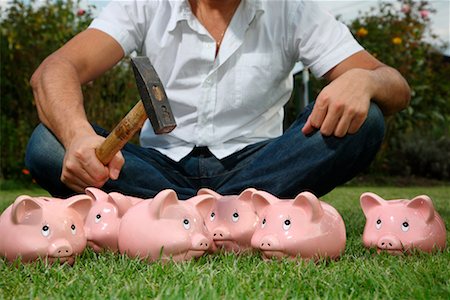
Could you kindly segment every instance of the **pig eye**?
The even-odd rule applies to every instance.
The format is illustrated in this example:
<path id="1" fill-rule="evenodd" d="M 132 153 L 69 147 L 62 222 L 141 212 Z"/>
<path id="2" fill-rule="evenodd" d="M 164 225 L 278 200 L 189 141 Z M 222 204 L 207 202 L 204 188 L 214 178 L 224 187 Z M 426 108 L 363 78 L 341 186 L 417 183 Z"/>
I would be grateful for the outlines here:
<path id="1" fill-rule="evenodd" d="M 262 223 L 261 228 L 264 228 L 266 224 L 266 222 L 267 222 L 265 218 L 262 220 Z"/>
<path id="2" fill-rule="evenodd" d="M 409 223 L 406 221 L 402 223 L 402 230 L 403 232 L 407 232 L 409 229 Z"/>
<path id="3" fill-rule="evenodd" d="M 285 231 L 289 230 L 289 229 L 291 226 L 291 221 L 288 219 L 286 219 L 283 223 L 283 228 Z"/>
<path id="4" fill-rule="evenodd" d="M 73 223 L 71 226 L 71 231 L 74 236 L 76 233 L 76 227 Z"/>
<path id="5" fill-rule="evenodd" d="M 102 217 L 101 214 L 97 214 L 95 217 L 95 223 L 99 223 Z"/>
<path id="6" fill-rule="evenodd" d="M 183 221 L 183 225 L 186 230 L 189 230 L 190 228 L 190 221 L 188 219 L 184 219 Z"/>
<path id="7" fill-rule="evenodd" d="M 232 216 L 232 220 L 233 222 L 237 222 L 239 218 L 239 216 L 238 212 L 234 212 Z"/>
<path id="8" fill-rule="evenodd" d="M 381 218 L 380 220 L 379 218 L 376 222 L 376 229 L 380 230 L 379 229 L 381 228 L 382 224 Z"/>
<path id="9" fill-rule="evenodd" d="M 44 237 L 48 237 L 50 233 L 50 229 L 48 225 L 44 225 L 41 230 L 41 232 Z"/>
<path id="10" fill-rule="evenodd" d="M 211 212 L 210 217 L 210 221 L 214 221 L 215 217 L 215 213 L 213 212 Z"/>

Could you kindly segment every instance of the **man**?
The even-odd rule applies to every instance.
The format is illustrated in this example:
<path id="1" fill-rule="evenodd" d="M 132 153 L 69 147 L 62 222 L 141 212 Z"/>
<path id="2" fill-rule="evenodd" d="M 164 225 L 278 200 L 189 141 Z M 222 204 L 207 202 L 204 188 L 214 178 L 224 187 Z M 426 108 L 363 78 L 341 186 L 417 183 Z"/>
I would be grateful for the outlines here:
<path id="1" fill-rule="evenodd" d="M 190 197 L 201 187 L 210 187 L 223 194 L 236 194 L 250 186 L 271 192 L 281 197 L 292 197 L 304 190 L 309 190 L 320 196 L 353 177 L 372 161 L 382 141 L 384 133 L 383 115 L 392 114 L 408 106 L 410 95 L 408 84 L 397 71 L 383 64 L 366 52 L 353 38 L 347 28 L 309 1 L 190 0 L 162 1 L 125 1 L 111 2 L 89 28 L 76 36 L 42 63 L 33 75 L 31 81 L 41 123 L 32 135 L 27 151 L 27 165 L 38 182 L 56 196 L 66 196 L 90 186 L 149 198 L 164 188 L 174 188 L 182 199 Z M 133 51 L 149 57 L 165 86 L 178 126 L 171 134 L 156 137 L 147 121 L 141 133 L 141 147 L 128 145 L 105 167 L 95 157 L 95 151 L 106 133 L 101 128 L 91 126 L 85 115 L 81 85 L 99 76 Z M 314 105 L 309 106 L 286 132 L 282 133 L 283 106 L 288 100 L 292 90 L 292 66 L 299 60 L 317 76 L 326 78 L 330 83 L 319 94 Z"/>

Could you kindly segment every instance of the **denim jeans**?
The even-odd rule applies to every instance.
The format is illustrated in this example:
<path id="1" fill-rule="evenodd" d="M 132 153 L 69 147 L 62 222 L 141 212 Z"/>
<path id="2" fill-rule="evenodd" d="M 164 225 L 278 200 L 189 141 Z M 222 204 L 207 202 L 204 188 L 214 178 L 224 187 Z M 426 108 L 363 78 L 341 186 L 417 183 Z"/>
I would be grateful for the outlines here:
<path id="1" fill-rule="evenodd" d="M 237 194 L 249 187 L 267 191 L 282 198 L 292 198 L 302 191 L 308 190 L 320 197 L 354 177 L 371 163 L 380 147 L 384 136 L 384 118 L 378 106 L 372 103 L 366 120 L 358 132 L 341 138 L 323 136 L 318 130 L 306 137 L 301 131 L 312 109 L 313 103 L 305 109 L 291 126 L 280 137 L 250 145 L 243 149 L 222 159 L 218 159 L 205 147 L 195 147 L 192 152 L 178 163 L 155 150 L 128 143 L 122 151 L 125 161 L 118 180 L 108 180 L 102 189 L 108 192 L 114 191 L 145 198 L 153 197 L 162 189 L 174 189 L 181 200 L 194 196 L 199 188 L 208 187 L 222 194 Z M 60 181 L 63 159 L 65 150 L 53 134 L 42 124 L 36 128 L 31 137 L 26 151 L 26 164 L 35 180 L 55 197 L 66 197 L 75 194 Z M 107 132 L 99 127 L 94 126 L 97 133 L 106 137 Z"/>

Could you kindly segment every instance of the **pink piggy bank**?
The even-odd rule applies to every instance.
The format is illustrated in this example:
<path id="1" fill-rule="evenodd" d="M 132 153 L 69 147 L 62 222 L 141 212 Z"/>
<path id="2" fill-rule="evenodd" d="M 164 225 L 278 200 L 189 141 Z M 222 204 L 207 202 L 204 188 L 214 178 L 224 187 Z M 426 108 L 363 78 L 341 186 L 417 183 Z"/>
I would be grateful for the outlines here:
<path id="1" fill-rule="evenodd" d="M 216 201 L 205 221 L 207 228 L 212 234 L 215 245 L 219 248 L 237 253 L 251 249 L 251 239 L 259 220 L 252 202 L 251 198 L 256 189 L 252 188 L 248 188 L 239 195 L 223 196 L 207 188 L 203 188 L 198 191 L 198 195 L 211 195 L 215 197 Z"/>
<path id="2" fill-rule="evenodd" d="M 0 217 L 0 256 L 4 256 L 9 261 L 13 261 L 17 258 L 21 257 L 22 262 L 30 262 L 42 258 L 48 262 L 52 263 L 56 261 L 73 264 L 75 256 L 81 253 L 86 247 L 86 239 L 83 227 L 85 219 L 91 206 L 91 200 L 89 196 L 85 195 L 80 195 L 74 196 L 65 200 L 53 198 L 41 197 L 32 197 L 24 195 L 17 198 L 13 204 L 6 209 Z"/>
<path id="3" fill-rule="evenodd" d="M 337 258 L 344 252 L 346 243 L 346 234 L 345 225 L 342 218 L 335 208 L 328 204 L 319 200 L 316 196 L 308 192 L 302 192 L 293 200 L 281 200 L 266 192 L 259 191 L 253 194 L 253 201 L 261 221 L 252 238 L 251 243 L 253 247 L 261 250 L 264 258 L 281 258 L 283 257 L 294 258 L 299 256 L 303 258 Z"/>
<path id="4" fill-rule="evenodd" d="M 214 200 L 212 196 L 208 195 L 194 197 L 189 201 L 179 201 L 175 191 L 167 189 L 158 193 L 152 201 L 143 201 L 137 204 L 128 210 L 123 217 L 120 225 L 118 243 L 120 253 L 124 253 L 132 257 L 139 257 L 150 261 L 154 261 L 160 259 L 164 261 L 170 260 L 179 261 L 188 260 L 195 257 L 199 257 L 209 250 L 212 244 L 212 239 L 204 224 L 204 218 L 210 210 Z"/>
<path id="5" fill-rule="evenodd" d="M 366 222 L 363 234 L 363 244 L 369 248 L 377 248 L 379 252 L 384 250 L 392 254 L 399 254 L 414 248 L 429 252 L 436 248 L 443 249 L 446 244 L 446 230 L 443 220 L 435 210 L 431 199 L 425 195 L 418 196 L 411 200 L 400 199 L 387 201 L 373 193 L 363 193 L 360 198 L 360 203 L 366 218 Z"/>
<path id="6" fill-rule="evenodd" d="M 122 217 L 129 208 L 143 200 L 139 198 L 124 195 L 114 192 L 108 194 L 97 188 L 90 187 L 85 190 L 88 195 L 93 199 L 93 204 L 86 219 L 85 225 L 85 229 L 88 245 L 96 252 L 100 252 L 107 249 L 114 252 L 118 251 L 118 239 L 119 227 Z"/>

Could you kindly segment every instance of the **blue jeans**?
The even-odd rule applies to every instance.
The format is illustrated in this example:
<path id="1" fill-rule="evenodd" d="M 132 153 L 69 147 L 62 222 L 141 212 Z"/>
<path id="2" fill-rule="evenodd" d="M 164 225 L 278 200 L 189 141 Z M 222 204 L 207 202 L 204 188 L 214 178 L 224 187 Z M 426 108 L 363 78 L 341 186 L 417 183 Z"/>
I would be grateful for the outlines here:
<path id="1" fill-rule="evenodd" d="M 352 178 L 369 165 L 378 151 L 384 136 L 384 118 L 378 106 L 372 103 L 366 121 L 357 133 L 340 138 L 323 136 L 317 131 L 306 137 L 301 131 L 312 109 L 312 105 L 308 106 L 298 117 L 291 127 L 280 137 L 250 145 L 243 149 L 222 159 L 218 159 L 205 147 L 197 147 L 178 163 L 153 149 L 142 147 L 128 143 L 122 151 L 125 163 L 118 180 L 109 180 L 102 188 L 105 192 L 116 191 L 144 198 L 152 197 L 163 189 L 174 189 L 181 200 L 194 196 L 199 188 L 208 187 L 222 194 L 238 194 L 246 188 L 251 187 L 267 191 L 279 197 L 293 198 L 300 192 L 308 190 L 320 197 Z M 36 128 L 31 137 L 26 151 L 26 164 L 35 180 L 55 197 L 66 197 L 75 194 L 60 181 L 63 159 L 65 150 L 53 134 L 42 124 Z M 107 136 L 106 130 L 93 126 L 99 135 Z"/>

